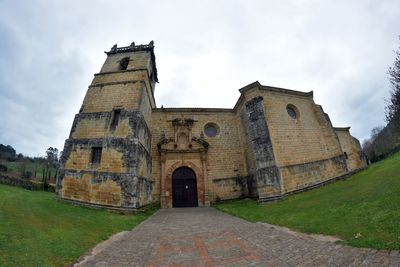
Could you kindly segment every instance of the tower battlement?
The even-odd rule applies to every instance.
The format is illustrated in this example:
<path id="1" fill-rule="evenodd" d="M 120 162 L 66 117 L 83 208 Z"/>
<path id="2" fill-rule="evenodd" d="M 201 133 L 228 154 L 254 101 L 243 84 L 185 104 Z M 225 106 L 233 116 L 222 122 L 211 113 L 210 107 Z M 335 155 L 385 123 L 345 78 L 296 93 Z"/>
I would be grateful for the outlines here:
<path id="1" fill-rule="evenodd" d="M 116 43 L 108 52 L 106 51 L 104 52 L 108 55 L 112 54 L 128 52 L 141 51 L 150 51 L 154 52 L 154 41 L 152 41 L 147 45 L 136 45 L 135 42 L 132 42 L 131 45 L 123 47 L 118 47 Z"/>
<path id="2" fill-rule="evenodd" d="M 133 61 L 137 59 L 137 52 L 141 52 L 150 53 L 149 58 L 150 60 L 148 65 L 149 69 L 149 77 L 155 82 L 159 82 L 157 73 L 156 60 L 154 52 L 154 41 L 151 41 L 149 44 L 145 45 L 141 44 L 137 45 L 133 41 L 130 46 L 118 47 L 116 43 L 110 50 L 111 51 L 105 51 L 106 55 L 110 57 L 117 56 L 118 58 L 122 57 L 121 59 L 128 57 L 130 61 L 131 60 L 134 60 Z M 129 63 L 129 61 L 128 62 L 125 63 Z"/>

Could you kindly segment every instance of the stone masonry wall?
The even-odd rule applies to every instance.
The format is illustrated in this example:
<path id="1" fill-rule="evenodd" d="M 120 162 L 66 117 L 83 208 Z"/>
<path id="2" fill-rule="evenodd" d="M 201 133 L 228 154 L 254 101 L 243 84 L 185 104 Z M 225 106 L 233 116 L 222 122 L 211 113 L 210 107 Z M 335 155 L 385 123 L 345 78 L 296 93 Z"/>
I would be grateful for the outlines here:
<path id="1" fill-rule="evenodd" d="M 94 78 L 90 87 L 91 88 L 98 87 L 102 87 L 110 85 L 124 84 L 135 83 L 141 83 L 148 92 L 148 98 L 151 102 L 151 106 L 155 107 L 154 92 L 154 84 L 149 81 L 150 75 L 148 69 L 127 69 L 129 70 L 107 73 L 97 73 Z"/>
<path id="2" fill-rule="evenodd" d="M 364 157 L 361 150 L 361 147 L 358 140 L 351 136 L 349 132 L 349 128 L 335 128 L 335 130 L 338 136 L 343 153 L 347 153 L 347 158 L 346 160 L 349 172 L 365 168 L 367 165 Z"/>
<path id="3" fill-rule="evenodd" d="M 312 94 L 279 92 L 267 90 L 259 90 L 263 96 L 266 116 L 268 124 L 277 164 L 281 172 L 283 193 L 286 193 L 344 175 L 348 172 L 346 163 L 337 137 L 330 122 L 320 106 L 316 105 L 313 100 Z M 294 107 L 297 115 L 295 119 L 289 116 L 287 110 L 288 105 Z"/>
<path id="4" fill-rule="evenodd" d="M 150 52 L 146 51 L 136 51 L 134 52 L 129 52 L 113 54 L 108 56 L 100 71 L 101 73 L 108 72 L 112 72 L 119 71 L 119 66 L 121 59 L 126 58 L 124 57 L 129 57 L 130 59 L 127 69 L 127 70 L 134 69 L 150 69 L 151 61 L 150 62 L 151 55 L 150 57 Z"/>
<path id="5" fill-rule="evenodd" d="M 79 172 L 71 171 L 64 171 L 63 176 L 63 184 L 62 193 L 63 198 L 83 202 L 91 203 L 97 205 L 135 209 L 152 202 L 149 198 L 151 194 L 152 186 L 151 182 L 146 178 L 131 174 L 126 173 L 122 174 L 92 171 L 83 171 Z"/>
<path id="6" fill-rule="evenodd" d="M 245 163 L 241 141 L 239 135 L 239 125 L 236 115 L 232 110 L 202 109 L 180 109 L 159 109 L 153 110 L 152 121 L 152 154 L 153 160 L 152 179 L 154 182 L 154 198 L 158 200 L 160 192 L 160 179 L 161 175 L 160 170 L 161 169 L 160 156 L 156 145 L 160 140 L 162 132 L 168 138 L 173 137 L 174 132 L 171 120 L 178 118 L 191 118 L 195 120 L 192 131 L 194 136 L 199 137 L 204 130 L 204 126 L 208 123 L 215 123 L 219 129 L 217 136 L 212 138 L 205 136 L 205 140 L 210 144 L 207 154 L 207 172 L 208 182 L 211 193 L 211 199 L 214 200 L 219 197 L 219 191 L 214 188 L 213 180 L 230 177 L 243 176 L 247 176 L 247 170 Z M 179 157 L 180 161 L 193 156 L 189 153 L 186 154 L 182 153 Z"/>
<path id="7" fill-rule="evenodd" d="M 90 87 L 87 92 L 85 98 L 83 102 L 82 111 L 87 113 L 88 112 L 102 112 L 111 111 L 115 108 L 123 108 L 127 110 L 134 110 L 139 108 L 140 96 L 140 92 L 143 85 L 141 82 L 131 82 L 129 83 L 123 83 L 101 86 Z"/>
<path id="8" fill-rule="evenodd" d="M 277 163 L 280 166 L 292 165 L 316 161 L 323 159 L 328 159 L 342 154 L 338 140 L 331 126 L 320 109 L 313 101 L 312 96 L 301 96 L 284 93 L 262 91 L 263 93 L 266 116 L 268 123 Z M 290 117 L 286 109 L 289 104 L 295 106 L 298 112 L 296 120 Z"/>
<path id="9" fill-rule="evenodd" d="M 345 157 L 341 155 L 340 156 L 328 159 L 306 163 L 286 166 L 280 168 L 283 183 L 284 193 L 286 193 L 313 186 L 314 185 L 322 183 L 334 178 L 339 177 L 347 173 L 347 167 Z"/>
<path id="10" fill-rule="evenodd" d="M 101 69 L 100 73 L 95 74 L 95 78 L 93 80 L 92 85 L 98 85 L 118 82 L 139 81 L 143 83 L 148 91 L 148 95 L 152 98 L 152 106 L 155 107 L 154 94 L 155 88 L 155 84 L 150 78 L 151 75 L 154 75 L 153 70 L 153 63 L 151 59 L 152 57 L 150 51 L 137 51 L 135 52 L 129 52 L 113 54 L 109 55 L 106 60 Z M 126 57 L 130 57 L 129 63 L 126 70 L 119 71 L 120 61 Z"/>
<path id="11" fill-rule="evenodd" d="M 213 180 L 213 189 L 215 193 L 216 196 L 221 200 L 234 199 L 238 198 L 247 197 L 249 196 L 248 187 L 248 177 L 245 177 L 239 176 L 237 177 L 231 177 L 216 179 Z M 213 200 L 217 200 L 219 199 L 215 199 Z"/>
<path id="12" fill-rule="evenodd" d="M 62 161 L 63 165 L 60 174 L 57 185 L 58 194 L 61 198 L 98 205 L 109 206 L 126 209 L 134 209 L 152 202 L 152 182 L 150 178 L 152 168 L 151 147 L 151 133 L 148 126 L 151 120 L 151 108 L 155 105 L 153 93 L 154 89 L 149 79 L 152 69 L 150 52 L 142 51 L 137 52 L 110 54 L 107 58 L 100 73 L 96 74 L 88 89 L 80 111 L 75 117 L 69 138 L 65 142 Z M 93 147 L 102 147 L 101 162 L 97 164 L 91 163 Z M 131 57 L 127 70 L 119 70 L 120 60 L 125 57 Z M 118 125 L 112 125 L 113 115 L 116 109 L 121 110 Z"/>
<path id="13" fill-rule="evenodd" d="M 151 143 L 149 130 L 140 111 L 128 111 L 122 110 L 120 117 L 120 123 L 114 128 L 110 126 L 111 112 L 85 113 L 77 114 L 71 131 L 71 138 L 66 141 L 63 155 L 65 172 L 61 172 L 59 190 L 63 198 L 98 204 L 136 208 L 151 202 L 151 192 L 152 184 L 149 179 L 152 166 L 151 156 L 149 151 Z M 91 147 L 103 147 L 101 163 L 97 165 L 91 164 Z M 97 176 L 113 178 L 114 184 L 106 180 L 93 183 Z M 106 194 L 102 189 L 111 189 L 112 194 Z M 125 197 L 118 199 L 115 194 L 121 194 Z M 119 192 L 115 187 L 124 186 Z M 137 188 L 146 188 L 142 191 Z"/>
<path id="14" fill-rule="evenodd" d="M 97 204 L 116 206 L 121 206 L 127 208 L 137 208 L 151 202 L 151 195 L 152 183 L 149 179 L 152 163 L 150 154 L 142 145 L 129 138 L 100 138 L 98 139 L 73 139 L 66 142 L 65 151 L 65 162 L 59 178 L 60 185 L 58 189 L 63 198 L 70 199 Z M 100 164 L 93 164 L 90 162 L 92 146 L 99 146 L 103 147 L 102 158 Z M 147 190 L 138 190 L 143 187 Z"/>

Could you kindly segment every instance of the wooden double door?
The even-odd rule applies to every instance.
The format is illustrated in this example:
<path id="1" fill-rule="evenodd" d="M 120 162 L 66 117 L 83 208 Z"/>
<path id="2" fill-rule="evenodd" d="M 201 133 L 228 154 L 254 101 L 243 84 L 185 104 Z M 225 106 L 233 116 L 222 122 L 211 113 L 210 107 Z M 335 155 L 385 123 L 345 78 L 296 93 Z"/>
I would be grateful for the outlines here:
<path id="1" fill-rule="evenodd" d="M 198 207 L 197 188 L 197 183 L 196 176 L 193 170 L 187 167 L 180 167 L 173 172 L 172 179 L 172 191 L 173 207 Z"/>

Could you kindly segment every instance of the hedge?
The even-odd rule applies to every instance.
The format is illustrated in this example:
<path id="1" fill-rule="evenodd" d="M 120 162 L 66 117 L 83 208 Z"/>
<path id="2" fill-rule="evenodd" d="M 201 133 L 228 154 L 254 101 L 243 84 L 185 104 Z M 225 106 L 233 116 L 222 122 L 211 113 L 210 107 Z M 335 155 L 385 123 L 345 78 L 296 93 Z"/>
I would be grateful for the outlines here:
<path id="1" fill-rule="evenodd" d="M 0 174 L 0 184 L 3 184 L 8 185 L 21 187 L 30 190 L 44 190 L 44 186 L 42 182 L 40 182 L 28 180 L 17 178 L 7 176 L 3 174 Z M 55 185 L 53 184 L 48 184 L 47 191 L 54 192 L 55 192 Z"/>

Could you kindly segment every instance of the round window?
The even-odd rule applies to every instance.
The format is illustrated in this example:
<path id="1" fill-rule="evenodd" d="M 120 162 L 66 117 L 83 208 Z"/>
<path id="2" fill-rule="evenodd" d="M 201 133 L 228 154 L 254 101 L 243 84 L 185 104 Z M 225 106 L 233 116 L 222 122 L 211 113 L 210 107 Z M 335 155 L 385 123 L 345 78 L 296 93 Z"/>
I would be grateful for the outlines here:
<path id="1" fill-rule="evenodd" d="M 286 107 L 288 115 L 292 118 L 295 119 L 298 117 L 298 112 L 295 110 L 297 110 L 295 106 L 291 105 L 289 105 Z"/>
<path id="2" fill-rule="evenodd" d="M 215 137 L 218 133 L 218 126 L 216 124 L 212 123 L 208 123 L 204 128 L 204 130 L 205 134 L 209 137 Z"/>

